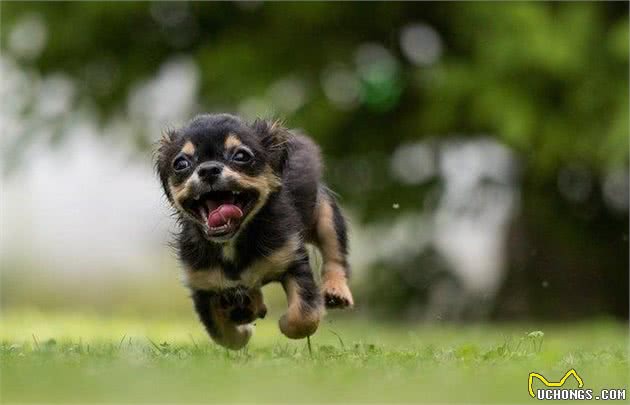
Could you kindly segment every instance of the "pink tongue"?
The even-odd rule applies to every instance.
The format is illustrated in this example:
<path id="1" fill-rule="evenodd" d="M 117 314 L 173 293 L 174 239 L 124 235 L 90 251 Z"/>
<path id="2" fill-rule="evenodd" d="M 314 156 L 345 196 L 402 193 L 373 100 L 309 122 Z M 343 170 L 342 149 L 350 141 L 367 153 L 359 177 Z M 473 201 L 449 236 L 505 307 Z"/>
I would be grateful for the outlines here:
<path id="1" fill-rule="evenodd" d="M 210 228 L 220 227 L 221 226 L 226 225 L 229 219 L 235 219 L 243 217 L 243 213 L 239 207 L 235 205 L 231 204 L 223 204 L 209 214 L 207 219 L 207 223 Z"/>

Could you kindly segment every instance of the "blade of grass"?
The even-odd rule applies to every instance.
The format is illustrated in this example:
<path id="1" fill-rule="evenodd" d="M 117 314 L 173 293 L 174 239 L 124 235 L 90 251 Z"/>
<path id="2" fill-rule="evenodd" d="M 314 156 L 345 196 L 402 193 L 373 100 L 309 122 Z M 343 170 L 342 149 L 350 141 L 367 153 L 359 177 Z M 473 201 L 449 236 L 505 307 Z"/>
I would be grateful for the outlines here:
<path id="1" fill-rule="evenodd" d="M 158 346 L 160 345 L 158 345 L 154 342 L 148 337 L 147 336 L 147 340 L 158 350 L 160 354 L 164 354 L 164 353 L 163 349 Z"/>
<path id="2" fill-rule="evenodd" d="M 312 348 L 311 345 L 310 336 L 307 336 L 307 345 L 310 357 L 313 358 Z"/>
<path id="3" fill-rule="evenodd" d="M 125 339 L 127 335 L 128 334 L 124 334 L 120 341 L 118 347 L 119 352 Z"/>
<path id="4" fill-rule="evenodd" d="M 191 341 L 192 341 L 193 345 L 196 350 L 199 350 L 199 347 L 194 338 L 192 334 L 190 333 L 187 335 L 189 336 Z"/>
<path id="5" fill-rule="evenodd" d="M 339 334 L 334 331 L 335 330 L 330 329 L 329 330 L 332 334 L 336 336 L 339 341 L 343 351 L 344 349 L 345 351 L 345 345 L 342 339 Z"/>
<path id="6" fill-rule="evenodd" d="M 38 341 L 35 335 L 33 334 L 32 333 L 32 337 L 36 347 L 37 351 L 40 351 L 40 346 Z"/>

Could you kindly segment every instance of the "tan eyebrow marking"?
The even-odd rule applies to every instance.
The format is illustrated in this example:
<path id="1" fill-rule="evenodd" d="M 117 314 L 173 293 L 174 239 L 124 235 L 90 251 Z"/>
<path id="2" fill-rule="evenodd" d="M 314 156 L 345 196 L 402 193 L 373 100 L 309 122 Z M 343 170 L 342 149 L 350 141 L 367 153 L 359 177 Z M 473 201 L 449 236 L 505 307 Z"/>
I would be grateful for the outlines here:
<path id="1" fill-rule="evenodd" d="M 195 147 L 191 141 L 187 141 L 182 148 L 182 150 L 181 150 L 183 153 L 191 156 L 194 155 L 195 151 Z"/>
<path id="2" fill-rule="evenodd" d="M 229 149 L 234 148 L 241 145 L 242 143 L 240 139 L 235 135 L 234 134 L 230 134 L 226 137 L 225 141 L 224 146 L 225 144 L 225 149 Z"/>

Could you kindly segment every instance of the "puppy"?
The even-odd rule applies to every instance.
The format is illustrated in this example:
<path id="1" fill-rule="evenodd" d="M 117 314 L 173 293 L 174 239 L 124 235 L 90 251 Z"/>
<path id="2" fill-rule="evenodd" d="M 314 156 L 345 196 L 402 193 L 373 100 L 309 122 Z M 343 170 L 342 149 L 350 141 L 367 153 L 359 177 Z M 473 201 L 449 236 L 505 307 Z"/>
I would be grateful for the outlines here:
<path id="1" fill-rule="evenodd" d="M 347 283 L 349 275 L 346 222 L 333 194 L 322 182 L 322 165 L 319 149 L 308 137 L 291 132 L 279 124 L 258 120 L 250 124 L 232 114 L 200 115 L 180 129 L 166 132 L 156 150 L 156 168 L 166 196 L 175 210 L 181 228 L 176 237 L 176 248 L 184 268 L 186 285 L 190 288 L 195 309 L 211 338 L 219 344 L 231 349 L 238 349 L 246 345 L 252 334 L 252 322 L 267 313 L 260 288 L 271 281 L 281 283 L 287 296 L 288 309 L 279 321 L 280 330 L 287 338 L 298 339 L 312 335 L 317 329 L 325 308 L 344 308 L 353 306 L 353 298 Z M 321 287 L 316 284 L 305 243 L 314 244 L 321 252 L 323 259 Z"/>

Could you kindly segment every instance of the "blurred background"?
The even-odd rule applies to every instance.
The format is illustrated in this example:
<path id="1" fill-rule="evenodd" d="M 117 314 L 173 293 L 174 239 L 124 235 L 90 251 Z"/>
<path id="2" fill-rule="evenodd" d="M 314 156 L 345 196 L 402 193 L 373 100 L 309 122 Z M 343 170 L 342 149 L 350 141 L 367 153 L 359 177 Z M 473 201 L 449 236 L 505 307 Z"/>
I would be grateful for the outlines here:
<path id="1" fill-rule="evenodd" d="M 326 181 L 337 191 L 351 221 L 351 257 L 356 308 L 349 316 L 427 322 L 628 318 L 628 122 L 628 3 L 384 3 L 142 2 L 10 3 L 1 4 L 1 198 L 0 227 L 1 306 L 4 313 L 12 310 L 63 311 L 193 317 L 174 254 L 167 245 L 175 226 L 152 169 L 152 146 L 166 128 L 177 126 L 201 112 L 232 112 L 246 117 L 284 118 L 287 126 L 303 129 L 320 143 L 327 161 Z M 284 301 L 277 286 L 265 288 L 272 310 L 282 311 Z"/>

